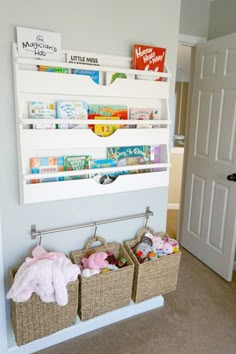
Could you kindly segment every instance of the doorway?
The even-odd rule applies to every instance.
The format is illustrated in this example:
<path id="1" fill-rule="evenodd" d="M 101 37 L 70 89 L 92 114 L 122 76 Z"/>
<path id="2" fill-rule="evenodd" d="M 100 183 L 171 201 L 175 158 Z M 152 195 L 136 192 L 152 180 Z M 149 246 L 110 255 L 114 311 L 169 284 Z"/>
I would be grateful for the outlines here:
<path id="1" fill-rule="evenodd" d="M 177 66 L 176 71 L 175 94 L 174 108 L 173 129 L 171 134 L 172 138 L 170 152 L 170 163 L 171 163 L 169 184 L 168 199 L 167 226 L 167 232 L 172 238 L 177 238 L 179 214 L 181 195 L 181 191 L 183 167 L 185 142 L 187 120 L 188 114 L 188 103 L 190 98 L 189 95 L 191 83 L 191 72 L 192 50 L 192 46 L 188 45 L 179 44 L 178 47 Z"/>

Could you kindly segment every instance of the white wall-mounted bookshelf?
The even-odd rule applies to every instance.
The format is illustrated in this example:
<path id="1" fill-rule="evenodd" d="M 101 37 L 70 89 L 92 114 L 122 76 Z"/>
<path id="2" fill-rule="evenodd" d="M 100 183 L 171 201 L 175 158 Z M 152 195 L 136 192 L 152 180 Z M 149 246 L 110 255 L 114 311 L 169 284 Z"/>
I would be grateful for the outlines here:
<path id="1" fill-rule="evenodd" d="M 169 128 L 170 122 L 168 101 L 169 97 L 169 79 L 171 75 L 167 72 L 157 74 L 162 77 L 162 81 L 155 81 L 156 73 L 146 72 L 143 78 L 143 71 L 130 69 L 130 58 L 114 56 L 105 56 L 107 66 L 100 66 L 95 68 L 100 72 L 102 78 L 109 72 L 120 72 L 133 75 L 134 79 L 124 79 L 118 78 L 111 84 L 106 85 L 102 79 L 100 84 L 96 84 L 90 77 L 81 75 L 57 73 L 37 71 L 37 66 L 42 65 L 56 67 L 64 67 L 91 70 L 91 66 L 79 65 L 62 62 L 52 62 L 18 57 L 16 44 L 13 44 L 13 59 L 15 86 L 16 118 L 19 167 L 19 184 L 21 203 L 33 203 L 116 193 L 167 186 L 169 178 Z M 156 128 L 141 128 L 148 121 L 132 121 L 132 124 L 137 124 L 138 128 L 119 128 L 109 137 L 99 137 L 90 129 L 31 129 L 32 121 L 29 117 L 28 106 L 29 101 L 48 101 L 67 100 L 73 101 L 82 100 L 90 104 L 102 104 L 125 105 L 129 107 L 143 107 L 150 108 L 161 104 L 161 117 Z M 85 170 L 90 178 L 33 184 L 29 182 L 32 178 L 28 160 L 32 157 L 80 155 L 89 154 L 96 158 L 105 158 L 107 147 L 148 145 L 152 146 L 161 145 L 161 161 L 157 164 L 138 165 L 124 168 L 121 170 L 138 170 L 138 173 L 120 175 L 110 185 L 101 185 L 94 180 L 94 170 Z M 74 170 L 49 174 L 53 177 L 75 176 Z M 97 171 L 103 173 L 118 172 L 120 168 L 108 168 Z M 112 120 L 112 124 L 127 125 L 127 120 Z M 101 123 L 99 120 L 83 120 L 83 123 L 96 124 Z M 55 120 L 49 120 L 43 119 L 44 123 L 55 123 Z M 81 123 L 81 121 L 70 119 L 70 123 Z M 42 123 L 42 120 L 34 119 L 34 123 Z M 60 119 L 60 123 L 68 123 L 68 120 Z M 38 176 L 38 178 L 46 177 L 45 173 Z M 83 175 L 85 172 L 81 170 L 77 175 Z M 111 124 L 110 119 L 102 123 Z M 141 77 L 144 79 L 138 79 L 134 77 Z"/>

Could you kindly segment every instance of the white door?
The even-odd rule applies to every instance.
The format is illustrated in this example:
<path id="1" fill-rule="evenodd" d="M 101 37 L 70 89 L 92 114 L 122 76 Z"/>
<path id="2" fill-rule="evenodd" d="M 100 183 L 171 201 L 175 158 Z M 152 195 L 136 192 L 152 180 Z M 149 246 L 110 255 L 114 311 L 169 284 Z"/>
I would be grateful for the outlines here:
<path id="1" fill-rule="evenodd" d="M 197 45 L 193 88 L 193 93 L 189 128 L 185 186 L 184 190 L 183 219 L 181 239 L 181 245 L 228 281 L 232 280 L 233 265 L 236 245 L 236 33 Z"/>

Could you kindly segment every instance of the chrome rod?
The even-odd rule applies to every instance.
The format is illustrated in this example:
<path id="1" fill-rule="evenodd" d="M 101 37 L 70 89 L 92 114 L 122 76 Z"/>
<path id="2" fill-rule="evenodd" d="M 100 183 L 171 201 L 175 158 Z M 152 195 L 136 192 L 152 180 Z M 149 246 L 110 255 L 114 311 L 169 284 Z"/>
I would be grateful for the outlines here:
<path id="1" fill-rule="evenodd" d="M 30 233 L 31 235 L 31 239 L 35 239 L 40 236 L 40 237 L 44 235 L 54 233 L 68 231 L 82 228 L 100 225 L 110 223 L 128 220 L 138 218 L 144 217 L 147 219 L 146 221 L 146 225 L 149 217 L 154 215 L 154 214 L 150 209 L 149 207 L 146 207 L 146 212 L 144 213 L 135 214 L 127 216 L 108 219 L 95 222 L 91 222 L 72 226 L 53 229 L 37 231 L 36 229 L 36 225 L 31 225 L 31 229 Z"/>

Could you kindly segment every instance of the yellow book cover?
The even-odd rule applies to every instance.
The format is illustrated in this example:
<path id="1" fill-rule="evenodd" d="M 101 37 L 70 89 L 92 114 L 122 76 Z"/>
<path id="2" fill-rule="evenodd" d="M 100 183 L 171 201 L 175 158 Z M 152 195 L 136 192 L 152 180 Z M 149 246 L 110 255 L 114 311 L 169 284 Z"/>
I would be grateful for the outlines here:
<path id="1" fill-rule="evenodd" d="M 95 134 L 102 137 L 106 137 L 112 135 L 119 127 L 120 129 L 120 125 L 116 124 L 96 124 L 93 126 L 95 126 L 94 130 Z M 95 116 L 94 119 L 97 120 L 118 120 L 121 118 L 117 116 Z"/>

